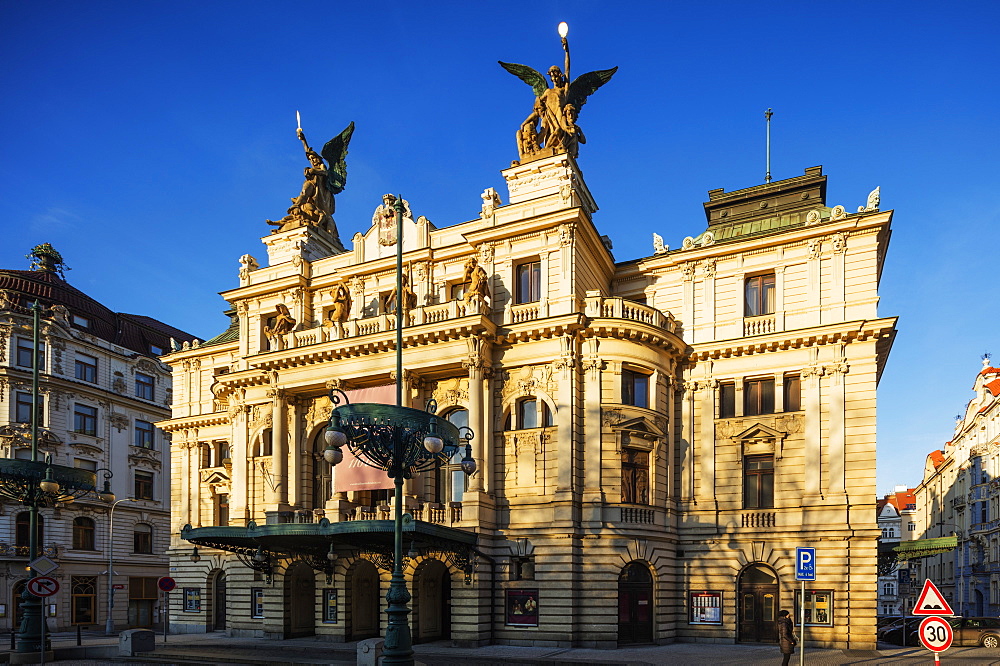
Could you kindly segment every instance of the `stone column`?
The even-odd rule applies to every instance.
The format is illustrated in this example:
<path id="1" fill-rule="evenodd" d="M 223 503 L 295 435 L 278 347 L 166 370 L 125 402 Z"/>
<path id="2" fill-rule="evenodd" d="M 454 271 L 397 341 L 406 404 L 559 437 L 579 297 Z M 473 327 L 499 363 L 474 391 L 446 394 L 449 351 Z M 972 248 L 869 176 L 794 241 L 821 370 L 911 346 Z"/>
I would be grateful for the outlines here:
<path id="1" fill-rule="evenodd" d="M 827 449 L 829 460 L 829 473 L 826 486 L 830 493 L 842 495 L 846 493 L 846 480 L 845 476 L 846 462 L 846 377 L 849 367 L 847 362 L 844 360 L 826 370 L 832 375 L 828 387 L 829 431 Z"/>
<path id="2" fill-rule="evenodd" d="M 171 448 L 177 455 L 177 470 L 180 476 L 176 481 L 177 485 L 181 488 L 179 514 L 181 519 L 180 526 L 187 524 L 193 524 L 191 516 L 190 503 L 190 449 L 191 443 L 187 439 L 187 431 L 184 431 L 184 439 L 173 442 Z"/>
<path id="3" fill-rule="evenodd" d="M 303 401 L 294 396 L 289 396 L 287 400 L 290 428 L 288 435 L 289 443 L 288 450 L 290 454 L 287 458 L 288 474 L 287 480 L 288 498 L 292 505 L 300 508 L 304 506 L 303 485 L 303 456 L 309 454 L 307 442 L 303 442 L 302 421 L 305 405 Z"/>
<path id="4" fill-rule="evenodd" d="M 288 449 L 287 420 L 285 390 L 275 388 L 269 390 L 269 397 L 273 398 L 272 409 L 272 476 L 273 490 L 271 500 L 272 505 L 271 510 L 277 511 L 288 505 Z"/>
<path id="5" fill-rule="evenodd" d="M 473 360 L 471 359 L 462 363 L 469 375 L 469 425 L 475 436 L 473 442 L 473 455 L 477 460 L 479 471 L 469 479 L 469 492 L 484 492 L 484 479 L 489 473 L 489 466 L 488 457 L 485 453 L 487 449 L 486 443 L 488 437 L 483 416 L 483 385 L 484 369 L 483 363 L 480 359 Z"/>
<path id="6" fill-rule="evenodd" d="M 584 423 L 583 427 L 584 447 L 584 502 L 597 503 L 591 520 L 600 521 L 604 498 L 602 473 L 603 449 L 601 404 L 602 400 L 602 371 L 605 363 L 598 355 L 599 341 L 595 338 L 584 341 L 585 354 L 583 362 L 584 386 Z"/>
<path id="7" fill-rule="evenodd" d="M 697 382 L 689 379 L 683 382 L 683 389 L 681 410 L 680 439 L 680 472 L 681 476 L 680 497 L 681 501 L 690 501 L 694 495 L 694 438 L 695 399 L 697 387 Z"/>
<path id="8" fill-rule="evenodd" d="M 821 312 L 821 259 L 822 241 L 818 238 L 809 239 L 807 250 L 807 268 L 808 274 L 807 287 L 808 291 L 806 301 L 809 312 L 806 325 L 819 325 L 823 323 Z"/>
<path id="9" fill-rule="evenodd" d="M 554 422 L 558 428 L 556 459 L 557 459 L 556 485 L 555 489 L 557 496 L 570 494 L 573 489 L 575 458 L 574 451 L 573 414 L 574 402 L 573 397 L 577 357 L 575 336 L 565 335 L 560 339 L 561 349 L 560 357 L 553 362 L 553 374 L 560 377 L 556 396 L 558 411 Z"/>
<path id="10" fill-rule="evenodd" d="M 250 444 L 249 440 L 247 408 L 244 404 L 239 403 L 230 406 L 229 415 L 231 420 L 230 453 L 232 465 L 230 490 L 231 520 L 235 520 L 237 524 L 246 523 L 250 517 L 248 511 L 248 500 L 249 490 L 247 482 L 248 451 Z"/>
<path id="11" fill-rule="evenodd" d="M 702 270 L 704 278 L 703 283 L 703 305 L 706 339 L 712 340 L 716 339 L 716 261 L 714 258 L 705 260 L 702 265 Z"/>
<path id="12" fill-rule="evenodd" d="M 718 381 L 714 380 L 707 380 L 703 385 L 699 402 L 700 408 L 699 456 L 698 467 L 700 473 L 697 487 L 696 498 L 705 501 L 714 499 L 716 470 L 715 465 L 715 432 L 714 428 L 715 412 L 715 397 Z"/>
<path id="13" fill-rule="evenodd" d="M 666 424 L 664 429 L 666 460 L 666 486 L 664 496 L 665 501 L 669 503 L 677 499 L 675 459 L 675 453 L 676 441 L 672 433 L 674 424 L 675 408 L 674 402 L 675 396 L 675 381 L 672 375 L 663 375 L 664 396 L 659 402 L 663 407 L 663 412 L 666 416 Z"/>
<path id="14" fill-rule="evenodd" d="M 784 278 L 785 266 L 775 266 L 775 299 L 774 332 L 781 332 L 785 330 L 785 318 L 784 293 L 785 289 L 784 284 Z"/>
<path id="15" fill-rule="evenodd" d="M 813 366 L 802 369 L 802 385 L 804 416 L 804 483 L 803 494 L 807 497 L 819 497 L 821 488 L 822 454 L 821 446 L 822 424 L 820 385 L 820 379 L 824 371 L 823 366 Z"/>

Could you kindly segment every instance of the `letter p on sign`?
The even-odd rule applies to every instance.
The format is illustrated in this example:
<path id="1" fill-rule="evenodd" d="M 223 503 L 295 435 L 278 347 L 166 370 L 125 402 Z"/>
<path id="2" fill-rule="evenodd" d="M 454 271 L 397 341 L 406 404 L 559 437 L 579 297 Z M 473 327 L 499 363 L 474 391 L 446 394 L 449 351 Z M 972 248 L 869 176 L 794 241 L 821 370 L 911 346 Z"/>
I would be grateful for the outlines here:
<path id="1" fill-rule="evenodd" d="M 816 581 L 816 563 L 815 548 L 805 547 L 800 547 L 796 549 L 796 580 L 801 581 Z"/>

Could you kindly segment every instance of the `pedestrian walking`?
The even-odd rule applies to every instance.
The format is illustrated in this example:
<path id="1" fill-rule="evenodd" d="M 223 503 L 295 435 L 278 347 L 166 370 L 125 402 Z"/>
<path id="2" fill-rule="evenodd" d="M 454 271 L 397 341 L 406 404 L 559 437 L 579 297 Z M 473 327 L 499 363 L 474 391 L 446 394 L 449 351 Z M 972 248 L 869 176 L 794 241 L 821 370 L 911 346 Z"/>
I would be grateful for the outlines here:
<path id="1" fill-rule="evenodd" d="M 783 655 L 782 666 L 788 666 L 791 655 L 794 653 L 794 647 L 797 643 L 794 633 L 792 620 L 787 610 L 780 610 L 778 613 L 777 626 L 778 638 L 780 650 Z"/>

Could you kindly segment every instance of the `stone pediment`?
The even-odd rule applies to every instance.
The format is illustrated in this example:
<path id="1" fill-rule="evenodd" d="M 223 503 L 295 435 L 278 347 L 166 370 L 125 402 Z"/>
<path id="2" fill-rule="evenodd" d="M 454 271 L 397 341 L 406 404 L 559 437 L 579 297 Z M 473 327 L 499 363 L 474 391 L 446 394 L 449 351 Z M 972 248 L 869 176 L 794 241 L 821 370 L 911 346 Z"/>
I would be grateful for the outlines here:
<path id="1" fill-rule="evenodd" d="M 733 441 L 738 441 L 746 443 L 751 443 L 765 441 L 776 441 L 783 440 L 788 434 L 759 423 L 755 423 L 741 432 L 730 436 Z"/>
<path id="2" fill-rule="evenodd" d="M 230 477 L 226 469 L 224 468 L 212 468 L 201 470 L 201 481 L 210 485 L 229 485 L 231 481 Z"/>
<path id="3" fill-rule="evenodd" d="M 664 433 L 662 428 L 645 414 L 637 415 L 628 414 L 619 408 L 605 411 L 605 422 L 616 435 L 619 450 L 626 448 L 634 448 L 650 450 L 660 441 L 664 438 Z M 609 415 L 613 419 L 608 419 Z"/>

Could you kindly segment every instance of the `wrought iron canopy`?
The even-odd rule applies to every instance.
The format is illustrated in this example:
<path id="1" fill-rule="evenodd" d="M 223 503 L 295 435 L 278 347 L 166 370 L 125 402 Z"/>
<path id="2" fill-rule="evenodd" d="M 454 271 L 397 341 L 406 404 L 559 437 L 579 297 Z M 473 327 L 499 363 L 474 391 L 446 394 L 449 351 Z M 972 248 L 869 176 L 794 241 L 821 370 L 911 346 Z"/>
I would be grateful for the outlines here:
<path id="1" fill-rule="evenodd" d="M 394 537 L 394 520 L 364 520 L 331 522 L 324 518 L 315 523 L 290 523 L 259 525 L 252 522 L 245 527 L 229 526 L 213 526 L 197 528 L 186 525 L 181 529 L 181 538 L 201 547 L 207 547 L 237 554 L 244 563 L 259 552 L 264 558 L 253 561 L 270 563 L 277 559 L 303 559 L 315 569 L 323 571 L 332 566 L 328 556 L 333 546 L 355 551 L 379 564 L 384 560 L 388 563 Z M 409 514 L 404 514 L 402 530 L 411 550 L 446 553 L 469 575 L 478 553 L 476 548 L 477 534 L 413 519 Z"/>
<path id="2" fill-rule="evenodd" d="M 471 463 L 469 441 L 474 435 L 471 429 L 464 427 L 460 429 L 450 422 L 436 415 L 436 402 L 430 399 L 427 410 L 374 403 L 350 404 L 343 392 L 335 391 L 330 393 L 333 404 L 346 403 L 336 407 L 331 414 L 328 434 L 342 434 L 350 451 L 365 464 L 386 471 L 390 478 L 411 478 L 414 473 L 432 469 L 449 462 L 465 442 L 468 459 Z M 427 439 L 439 438 L 440 451 L 427 450 Z M 332 447 L 340 446 L 332 443 Z"/>
<path id="3" fill-rule="evenodd" d="M 97 473 L 93 471 L 38 461 L 4 458 L 0 458 L 0 496 L 30 505 L 37 502 L 40 506 L 60 502 L 67 502 L 82 496 L 97 492 Z M 43 490 L 40 484 L 46 481 L 53 481 L 59 484 L 59 490 L 54 493 Z"/>

